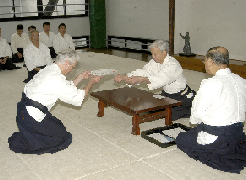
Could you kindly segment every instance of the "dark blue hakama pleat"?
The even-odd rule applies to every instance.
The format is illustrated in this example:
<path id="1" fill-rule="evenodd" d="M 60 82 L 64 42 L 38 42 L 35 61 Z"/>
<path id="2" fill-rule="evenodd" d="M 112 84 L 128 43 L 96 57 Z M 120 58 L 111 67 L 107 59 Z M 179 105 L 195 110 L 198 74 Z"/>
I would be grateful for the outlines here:
<path id="1" fill-rule="evenodd" d="M 245 134 L 243 131 L 243 123 L 238 123 L 228 126 L 211 126 L 203 124 L 199 124 L 197 127 L 193 128 L 189 131 L 185 132 L 181 132 L 175 140 L 178 148 L 185 152 L 188 156 L 196 160 L 198 160 L 207 165 L 215 169 L 227 172 L 238 173 L 246 166 L 246 144 L 245 140 L 246 140 Z M 209 144 L 203 145 L 197 143 L 197 134 L 202 131 L 218 136 L 218 137 L 214 142 Z"/>
<path id="2" fill-rule="evenodd" d="M 184 118 L 189 118 L 191 114 L 191 112 L 192 102 L 196 94 L 196 93 L 193 89 L 192 91 L 188 85 L 186 85 L 186 89 L 187 89 L 186 93 L 185 93 L 181 95 L 181 94 L 184 90 L 177 93 L 171 94 L 166 93 L 163 89 L 162 92 L 163 93 L 159 94 L 169 98 L 174 99 L 178 101 L 182 101 L 182 105 L 180 106 L 172 107 L 172 121 L 179 120 L 177 119 Z M 194 94 L 190 97 L 189 99 L 189 94 Z"/>
<path id="3" fill-rule="evenodd" d="M 26 97 L 24 93 L 22 99 L 17 105 L 17 115 L 16 119 L 17 125 L 19 129 L 19 132 L 14 132 L 12 136 L 8 140 L 10 149 L 16 153 L 31 154 L 56 153 L 55 152 L 65 149 L 72 143 L 72 134 L 66 131 L 66 128 L 60 120 L 53 116 L 51 114 L 46 107 L 42 106 L 39 102 L 33 101 Z M 29 115 L 26 109 L 26 106 L 33 106 L 39 109 L 46 114 L 45 118 L 40 122 L 37 121 Z"/>

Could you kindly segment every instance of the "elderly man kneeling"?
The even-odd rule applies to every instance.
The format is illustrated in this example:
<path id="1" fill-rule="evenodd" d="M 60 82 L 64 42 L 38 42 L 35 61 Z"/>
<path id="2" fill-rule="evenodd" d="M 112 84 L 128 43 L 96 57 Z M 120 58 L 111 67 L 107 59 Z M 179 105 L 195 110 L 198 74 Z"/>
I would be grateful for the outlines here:
<path id="1" fill-rule="evenodd" d="M 228 67 L 229 61 L 229 53 L 227 49 L 223 47 L 215 47 L 208 50 L 204 61 L 206 72 L 213 75 L 213 77 L 202 81 L 200 88 L 192 103 L 190 122 L 193 124 L 198 124 L 198 126 L 186 132 L 181 132 L 176 139 L 177 147 L 186 153 L 190 157 L 200 161 L 205 164 L 213 168 L 228 172 L 239 173 L 246 165 L 246 137 L 243 128 L 244 127 L 243 122 L 245 121 L 246 101 L 246 95 L 245 80 L 238 75 L 232 73 Z"/>
<path id="2" fill-rule="evenodd" d="M 78 57 L 76 51 L 72 50 L 73 51 L 63 52 L 59 54 L 54 64 L 48 66 L 37 74 L 25 86 L 21 101 L 17 105 L 17 112 L 16 121 L 20 132 L 15 132 L 8 140 L 10 149 L 17 153 L 30 154 L 55 153 L 68 147 L 72 141 L 72 134 L 66 131 L 66 128 L 60 120 L 55 117 L 49 112 L 50 110 L 58 99 L 67 103 L 77 106 L 81 106 L 83 100 L 93 85 L 99 82 L 102 76 L 93 76 L 88 83 L 83 89 L 77 89 L 77 85 L 84 79 L 87 79 L 91 76 L 90 71 L 85 71 L 80 74 L 72 81 L 67 81 L 65 75 L 71 72 L 77 63 Z"/>

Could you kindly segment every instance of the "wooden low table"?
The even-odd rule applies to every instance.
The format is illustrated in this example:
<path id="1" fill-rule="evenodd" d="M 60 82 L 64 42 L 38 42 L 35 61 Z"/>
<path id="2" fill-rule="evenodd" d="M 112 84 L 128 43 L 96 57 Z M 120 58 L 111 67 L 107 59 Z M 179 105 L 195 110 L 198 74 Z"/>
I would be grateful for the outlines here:
<path id="1" fill-rule="evenodd" d="M 181 101 L 177 101 L 173 99 L 167 97 L 160 99 L 153 97 L 154 94 L 148 91 L 138 89 L 133 87 L 129 88 L 130 87 L 126 87 L 122 88 L 110 90 L 105 90 L 96 92 L 92 92 L 91 95 L 99 100 L 98 106 L 99 110 L 97 116 L 100 117 L 104 116 L 104 106 L 112 106 L 122 111 L 124 111 L 132 115 L 133 115 L 132 120 L 132 134 L 136 135 L 140 135 L 139 123 L 151 121 L 165 117 L 165 125 L 171 125 L 172 123 L 171 114 L 172 116 L 172 106 L 179 106 L 183 103 Z M 145 112 L 149 112 L 149 113 L 144 115 Z"/>

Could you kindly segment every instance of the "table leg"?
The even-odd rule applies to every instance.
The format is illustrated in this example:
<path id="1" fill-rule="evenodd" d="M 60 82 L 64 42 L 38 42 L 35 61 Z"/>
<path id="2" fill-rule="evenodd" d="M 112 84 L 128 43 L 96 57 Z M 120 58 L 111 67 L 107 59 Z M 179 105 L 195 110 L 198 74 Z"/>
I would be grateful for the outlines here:
<path id="1" fill-rule="evenodd" d="M 172 107 L 168 107 L 170 108 L 166 108 L 165 111 L 167 111 L 167 114 L 165 118 L 165 124 L 168 125 L 174 124 L 173 123 L 171 118 L 172 114 Z"/>
<path id="2" fill-rule="evenodd" d="M 97 116 L 100 117 L 104 116 L 104 111 L 105 103 L 103 101 L 99 100 L 98 107 L 99 110 Z"/>
<path id="3" fill-rule="evenodd" d="M 140 135 L 139 120 L 139 114 L 134 114 L 132 118 L 132 132 L 131 133 L 135 135 Z"/>

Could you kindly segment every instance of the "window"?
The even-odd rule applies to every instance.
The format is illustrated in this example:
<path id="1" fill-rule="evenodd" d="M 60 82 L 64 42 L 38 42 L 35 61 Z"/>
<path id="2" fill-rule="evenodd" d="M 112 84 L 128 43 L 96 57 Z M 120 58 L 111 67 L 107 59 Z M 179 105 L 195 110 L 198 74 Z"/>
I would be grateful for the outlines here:
<path id="1" fill-rule="evenodd" d="M 37 1 L 31 0 L 16 0 L 12 1 L 14 2 L 14 13 L 16 17 L 25 17 L 34 16 L 38 16 L 37 7 Z"/>
<path id="2" fill-rule="evenodd" d="M 9 18 L 13 17 L 12 3 L 11 1 L 7 1 L 1 0 L 0 13 L 0 18 Z"/>
<path id="3" fill-rule="evenodd" d="M 80 4 L 81 0 L 67 0 L 66 3 L 67 1 L 66 11 L 67 15 L 73 15 L 80 14 L 80 13 L 85 11 L 85 6 L 84 6 Z"/>
<path id="4" fill-rule="evenodd" d="M 67 17 L 88 16 L 88 0 L 7 0 L 9 1 L 4 0 L 0 0 L 0 21 L 13 21 L 32 19 L 39 19 L 58 18 L 62 17 L 63 18 Z"/>

